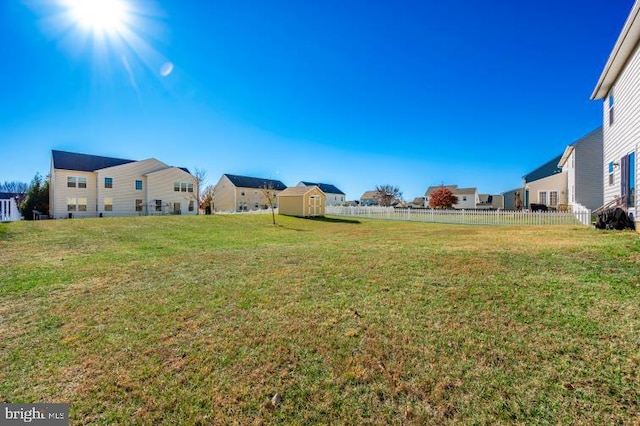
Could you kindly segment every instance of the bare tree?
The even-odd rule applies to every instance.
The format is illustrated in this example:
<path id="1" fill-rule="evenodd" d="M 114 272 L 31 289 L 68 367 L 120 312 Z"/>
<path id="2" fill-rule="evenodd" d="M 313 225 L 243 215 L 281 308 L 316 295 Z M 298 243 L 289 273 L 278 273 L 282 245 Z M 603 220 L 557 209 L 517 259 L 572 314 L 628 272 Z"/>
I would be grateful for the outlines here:
<path id="1" fill-rule="evenodd" d="M 205 210 L 205 214 L 209 214 L 207 212 L 213 213 L 214 209 L 215 191 L 215 185 L 208 185 L 202 190 L 200 195 L 201 197 L 203 206 Z"/>
<path id="2" fill-rule="evenodd" d="M 4 192 L 13 194 L 18 195 L 22 195 L 26 194 L 29 188 L 29 184 L 24 182 L 14 181 L 5 181 L 0 184 L 0 192 Z"/>
<path id="3" fill-rule="evenodd" d="M 267 203 L 267 206 L 271 209 L 273 225 L 276 225 L 275 214 L 275 208 L 277 201 L 277 193 L 275 190 L 272 182 L 265 182 L 263 186 L 260 189 Z"/>
<path id="4" fill-rule="evenodd" d="M 402 193 L 397 186 L 387 184 L 376 186 L 375 192 L 381 206 L 391 206 L 395 202 L 399 202 L 402 196 Z"/>
<path id="5" fill-rule="evenodd" d="M 201 195 L 201 191 L 204 186 L 207 174 L 207 170 L 195 167 L 193 175 L 196 179 L 197 183 L 197 187 L 194 193 L 196 201 L 197 207 L 197 211 L 199 212 L 200 207 L 202 199 Z"/>

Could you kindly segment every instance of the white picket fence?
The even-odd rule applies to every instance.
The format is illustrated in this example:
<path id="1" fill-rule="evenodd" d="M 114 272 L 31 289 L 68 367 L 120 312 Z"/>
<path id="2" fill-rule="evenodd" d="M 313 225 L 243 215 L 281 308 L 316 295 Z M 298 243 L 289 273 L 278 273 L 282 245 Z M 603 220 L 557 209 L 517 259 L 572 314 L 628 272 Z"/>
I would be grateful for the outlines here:
<path id="1" fill-rule="evenodd" d="M 331 215 L 391 220 L 413 221 L 439 223 L 479 225 L 574 225 L 578 224 L 591 225 L 591 212 L 587 209 L 581 209 L 570 212 L 540 212 L 504 210 L 456 210 L 422 209 L 398 209 L 391 207 L 378 207 L 374 206 L 362 207 L 326 206 L 326 214 Z"/>
<path id="2" fill-rule="evenodd" d="M 0 199 L 0 222 L 6 222 L 17 221 L 22 218 L 17 207 L 17 205 L 14 198 L 10 198 L 8 199 Z"/>

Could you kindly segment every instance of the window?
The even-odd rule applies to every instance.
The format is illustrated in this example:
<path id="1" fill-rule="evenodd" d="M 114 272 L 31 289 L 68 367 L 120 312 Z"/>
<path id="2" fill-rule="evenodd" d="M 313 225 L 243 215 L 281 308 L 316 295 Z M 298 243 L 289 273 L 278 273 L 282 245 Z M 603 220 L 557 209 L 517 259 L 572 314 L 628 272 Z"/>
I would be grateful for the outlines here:
<path id="1" fill-rule="evenodd" d="M 103 201 L 104 207 L 104 211 L 113 211 L 113 198 L 111 197 L 105 197 Z"/>
<path id="2" fill-rule="evenodd" d="M 135 211 L 138 212 L 142 212 L 142 204 L 143 200 L 141 199 L 136 199 L 135 202 Z"/>
<path id="3" fill-rule="evenodd" d="M 86 177 L 78 177 L 77 180 L 78 184 L 78 188 L 86 188 L 87 186 L 87 182 Z"/>
<path id="4" fill-rule="evenodd" d="M 74 188 L 76 187 L 76 181 L 77 181 L 76 177 L 67 177 L 67 187 Z"/>
<path id="5" fill-rule="evenodd" d="M 135 189 L 138 190 L 142 190 L 143 188 L 142 180 L 136 180 L 135 183 Z"/>
<path id="6" fill-rule="evenodd" d="M 155 200 L 155 211 L 158 212 L 162 212 L 162 201 L 160 200 Z"/>
<path id="7" fill-rule="evenodd" d="M 104 187 L 107 188 L 113 188 L 113 179 L 109 177 L 105 177 L 104 182 Z"/>
<path id="8" fill-rule="evenodd" d="M 193 193 L 194 191 L 194 187 L 193 183 L 188 183 L 187 186 L 187 190 L 189 193 Z"/>
<path id="9" fill-rule="evenodd" d="M 86 212 L 87 210 L 87 198 L 85 197 L 79 197 L 77 200 L 77 211 L 82 211 Z"/>
<path id="10" fill-rule="evenodd" d="M 549 194 L 549 205 L 555 207 L 559 206 L 558 205 L 558 192 L 556 191 L 550 191 Z"/>
<path id="11" fill-rule="evenodd" d="M 179 192 L 180 190 L 180 183 L 178 182 L 174 182 L 174 190 L 175 192 Z"/>
<path id="12" fill-rule="evenodd" d="M 194 212 L 194 202 L 192 199 L 189 203 L 189 205 L 188 210 L 192 212 L 193 210 Z"/>
<path id="13" fill-rule="evenodd" d="M 609 176 L 609 184 L 610 186 L 614 184 L 614 163 L 611 161 L 608 166 Z"/>
<path id="14" fill-rule="evenodd" d="M 187 183 L 183 182 L 181 184 L 181 192 L 187 192 Z"/>
<path id="15" fill-rule="evenodd" d="M 467 201 L 467 197 L 465 196 L 463 196 L 462 199 L 462 201 L 466 202 Z"/>
<path id="16" fill-rule="evenodd" d="M 539 191 L 538 203 L 541 204 L 547 205 L 547 192 L 545 191 L 541 191 L 540 193 Z"/>
<path id="17" fill-rule="evenodd" d="M 612 88 L 610 92 L 607 100 L 608 104 L 609 123 L 610 127 L 614 122 L 614 88 Z"/>
<path id="18" fill-rule="evenodd" d="M 67 198 L 68 212 L 75 211 L 77 210 L 77 199 L 74 197 L 69 197 L 71 198 Z"/>
<path id="19" fill-rule="evenodd" d="M 243 191 L 245 190 L 241 191 L 240 195 L 244 197 L 245 195 L 245 191 Z"/>

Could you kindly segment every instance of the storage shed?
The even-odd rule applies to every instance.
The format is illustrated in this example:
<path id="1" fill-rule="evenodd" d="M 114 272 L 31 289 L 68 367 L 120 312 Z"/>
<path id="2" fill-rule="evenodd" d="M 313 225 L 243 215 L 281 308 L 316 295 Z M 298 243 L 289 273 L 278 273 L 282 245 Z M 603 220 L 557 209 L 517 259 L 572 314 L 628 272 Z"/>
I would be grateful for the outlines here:
<path id="1" fill-rule="evenodd" d="M 311 217 L 324 216 L 325 212 L 326 194 L 317 186 L 310 187 L 300 186 L 295 187 L 289 187 L 278 194 L 278 202 L 279 214 L 291 216 L 304 217 Z"/>

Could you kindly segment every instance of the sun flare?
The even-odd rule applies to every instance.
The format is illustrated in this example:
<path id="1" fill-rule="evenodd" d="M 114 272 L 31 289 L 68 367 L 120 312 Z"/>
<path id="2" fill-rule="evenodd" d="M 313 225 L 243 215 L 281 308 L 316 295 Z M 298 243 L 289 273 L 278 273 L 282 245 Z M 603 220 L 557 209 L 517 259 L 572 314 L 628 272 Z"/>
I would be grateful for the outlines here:
<path id="1" fill-rule="evenodd" d="M 122 0 L 67 0 L 67 7 L 73 21 L 85 28 L 95 33 L 100 33 L 105 32 L 109 33 L 118 32 L 125 24 L 128 14 L 127 4 Z"/>

